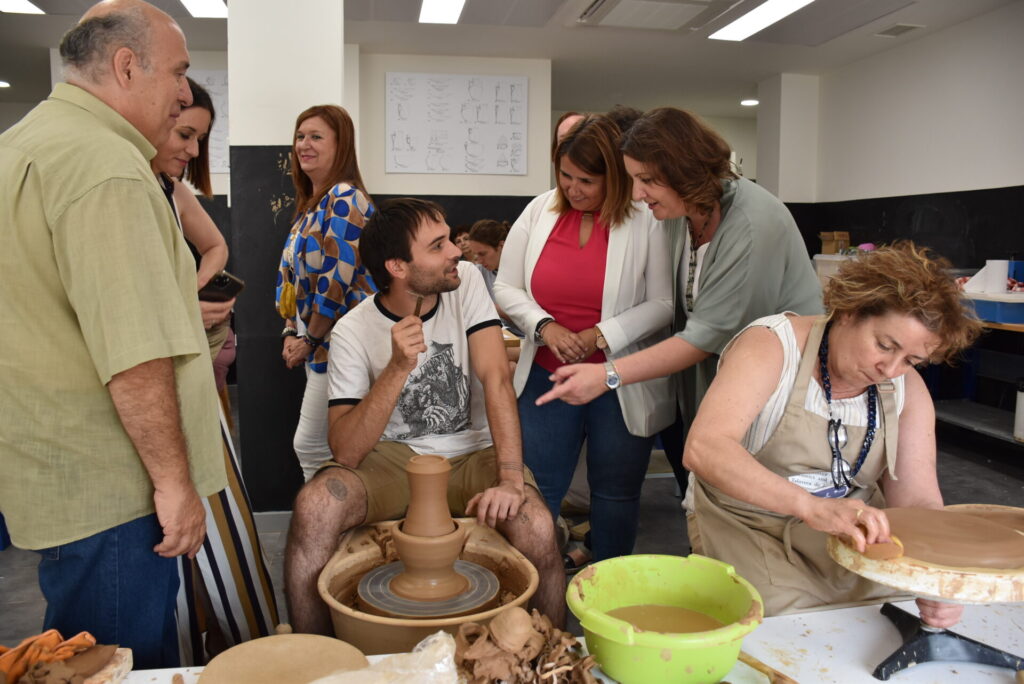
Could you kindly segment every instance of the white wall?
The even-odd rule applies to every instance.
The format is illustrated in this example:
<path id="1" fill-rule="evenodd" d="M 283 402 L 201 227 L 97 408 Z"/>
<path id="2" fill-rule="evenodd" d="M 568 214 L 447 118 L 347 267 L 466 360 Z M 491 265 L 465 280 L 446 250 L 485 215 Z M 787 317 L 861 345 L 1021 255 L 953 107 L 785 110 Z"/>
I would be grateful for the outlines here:
<path id="1" fill-rule="evenodd" d="M 736 154 L 737 162 L 742 161 L 742 173 L 746 178 L 757 179 L 758 141 L 757 118 L 722 117 L 701 117 L 701 119 L 723 137 Z M 568 110 L 556 110 L 551 112 L 550 121 L 551 131 L 553 135 L 555 122 Z"/>
<path id="2" fill-rule="evenodd" d="M 743 176 L 750 179 L 758 179 L 758 145 L 757 118 L 721 117 L 701 117 L 707 124 L 723 137 L 736 154 L 737 162 L 741 164 Z"/>
<path id="3" fill-rule="evenodd" d="M 300 3 L 262 1 L 258 2 L 238 2 L 233 5 L 228 23 L 229 105 L 232 114 L 231 141 L 233 145 L 290 145 L 296 115 L 311 105 L 325 103 L 340 103 L 343 97 L 344 69 L 344 38 L 343 3 L 336 0 L 304 0 Z"/>
<path id="4" fill-rule="evenodd" d="M 540 59 L 473 58 L 414 55 L 364 54 L 360 54 L 360 125 L 357 131 L 360 141 L 360 166 L 364 180 L 371 194 L 451 195 L 487 195 L 530 196 L 549 190 L 549 150 L 551 131 L 551 69 L 550 60 Z M 528 174 L 519 176 L 460 174 L 385 174 L 386 146 L 386 72 L 415 72 L 526 76 L 529 80 L 528 100 L 529 104 L 527 162 Z"/>
<path id="5" fill-rule="evenodd" d="M 1024 3 L 1015 2 L 984 15 L 847 66 L 822 77 L 818 196 L 819 202 L 1024 185 Z"/>

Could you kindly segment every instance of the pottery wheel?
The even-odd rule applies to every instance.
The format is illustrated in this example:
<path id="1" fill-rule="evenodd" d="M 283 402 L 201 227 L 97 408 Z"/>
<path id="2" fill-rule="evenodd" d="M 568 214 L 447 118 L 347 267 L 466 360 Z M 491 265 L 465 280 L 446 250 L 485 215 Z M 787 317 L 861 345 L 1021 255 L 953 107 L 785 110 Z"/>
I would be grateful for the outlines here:
<path id="1" fill-rule="evenodd" d="M 911 544 L 909 539 L 903 538 L 891 519 L 892 530 L 906 545 L 906 554 L 899 558 L 884 560 L 869 559 L 836 537 L 830 536 L 827 541 L 827 548 L 830 555 L 839 565 L 867 579 L 921 597 L 949 600 L 964 603 L 999 603 L 1024 602 L 1024 567 L 965 567 L 966 564 L 949 565 L 913 557 L 912 549 L 920 544 Z M 1014 535 L 1018 525 L 1005 525 L 1005 521 L 1024 514 L 1022 510 L 978 504 L 949 507 L 948 511 L 975 515 L 1004 526 L 1010 536 Z M 945 533 L 954 534 L 959 531 L 943 524 L 945 511 L 936 511 L 936 530 L 940 535 Z M 978 557 L 983 557 L 986 551 L 979 548 Z"/>
<path id="2" fill-rule="evenodd" d="M 467 579 L 469 588 L 461 594 L 451 598 L 438 601 L 416 601 L 395 595 L 390 589 L 391 580 L 404 571 L 404 564 L 399 561 L 380 566 L 366 573 L 360 581 L 358 587 L 358 601 L 370 612 L 388 616 L 412 618 L 431 618 L 453 616 L 470 613 L 493 605 L 497 599 L 499 583 L 493 572 L 473 562 L 456 559 L 453 570 Z"/>

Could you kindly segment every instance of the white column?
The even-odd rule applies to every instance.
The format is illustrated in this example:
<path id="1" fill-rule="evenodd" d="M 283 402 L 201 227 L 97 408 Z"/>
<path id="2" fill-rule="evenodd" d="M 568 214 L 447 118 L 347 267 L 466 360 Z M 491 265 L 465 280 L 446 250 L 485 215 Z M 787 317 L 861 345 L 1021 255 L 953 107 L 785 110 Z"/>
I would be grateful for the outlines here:
<path id="1" fill-rule="evenodd" d="M 231 146 L 289 144 L 296 116 L 307 107 L 318 104 L 343 104 L 345 88 L 344 3 L 339 0 L 246 0 L 231 3 L 228 21 L 229 107 L 231 114 Z"/>
<path id="2" fill-rule="evenodd" d="M 785 202 L 816 202 L 817 190 L 819 139 L 819 77 L 796 74 L 778 74 L 758 84 L 759 101 L 757 130 L 758 140 L 758 182 Z"/>

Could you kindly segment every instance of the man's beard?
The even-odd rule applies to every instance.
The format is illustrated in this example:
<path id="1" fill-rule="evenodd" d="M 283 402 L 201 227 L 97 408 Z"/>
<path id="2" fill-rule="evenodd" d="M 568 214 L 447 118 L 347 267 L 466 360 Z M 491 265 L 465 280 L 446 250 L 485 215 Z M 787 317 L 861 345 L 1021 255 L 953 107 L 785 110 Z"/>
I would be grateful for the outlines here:
<path id="1" fill-rule="evenodd" d="M 415 294 L 427 296 L 452 291 L 458 288 L 461 283 L 461 279 L 457 276 L 453 279 L 446 278 L 443 274 L 439 276 L 430 276 L 419 270 L 414 265 L 411 271 L 409 280 L 407 284 L 407 289 Z"/>

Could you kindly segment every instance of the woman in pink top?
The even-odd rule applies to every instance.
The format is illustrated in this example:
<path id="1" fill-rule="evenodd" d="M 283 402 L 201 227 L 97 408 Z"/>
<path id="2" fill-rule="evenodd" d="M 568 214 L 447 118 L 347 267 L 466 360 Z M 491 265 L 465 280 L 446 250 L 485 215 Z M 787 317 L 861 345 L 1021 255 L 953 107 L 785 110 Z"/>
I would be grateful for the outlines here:
<path id="1" fill-rule="evenodd" d="M 617 390 L 618 380 L 610 360 L 665 340 L 672 317 L 670 249 L 663 225 L 630 200 L 630 181 L 618 151 L 620 130 L 604 116 L 586 115 L 556 146 L 555 159 L 558 187 L 533 199 L 516 222 L 506 239 L 494 288 L 496 303 L 526 335 L 515 377 L 525 458 L 554 517 L 568 488 L 584 439 L 588 439 L 587 461 L 591 498 L 592 551 L 596 560 L 631 553 L 636 534 L 640 492 L 655 434 L 672 422 L 674 411 L 668 377 L 611 392 L 582 407 L 559 402 L 536 407 L 536 399 L 551 388 L 550 374 L 565 363 L 606 362 L 608 388 Z"/>

